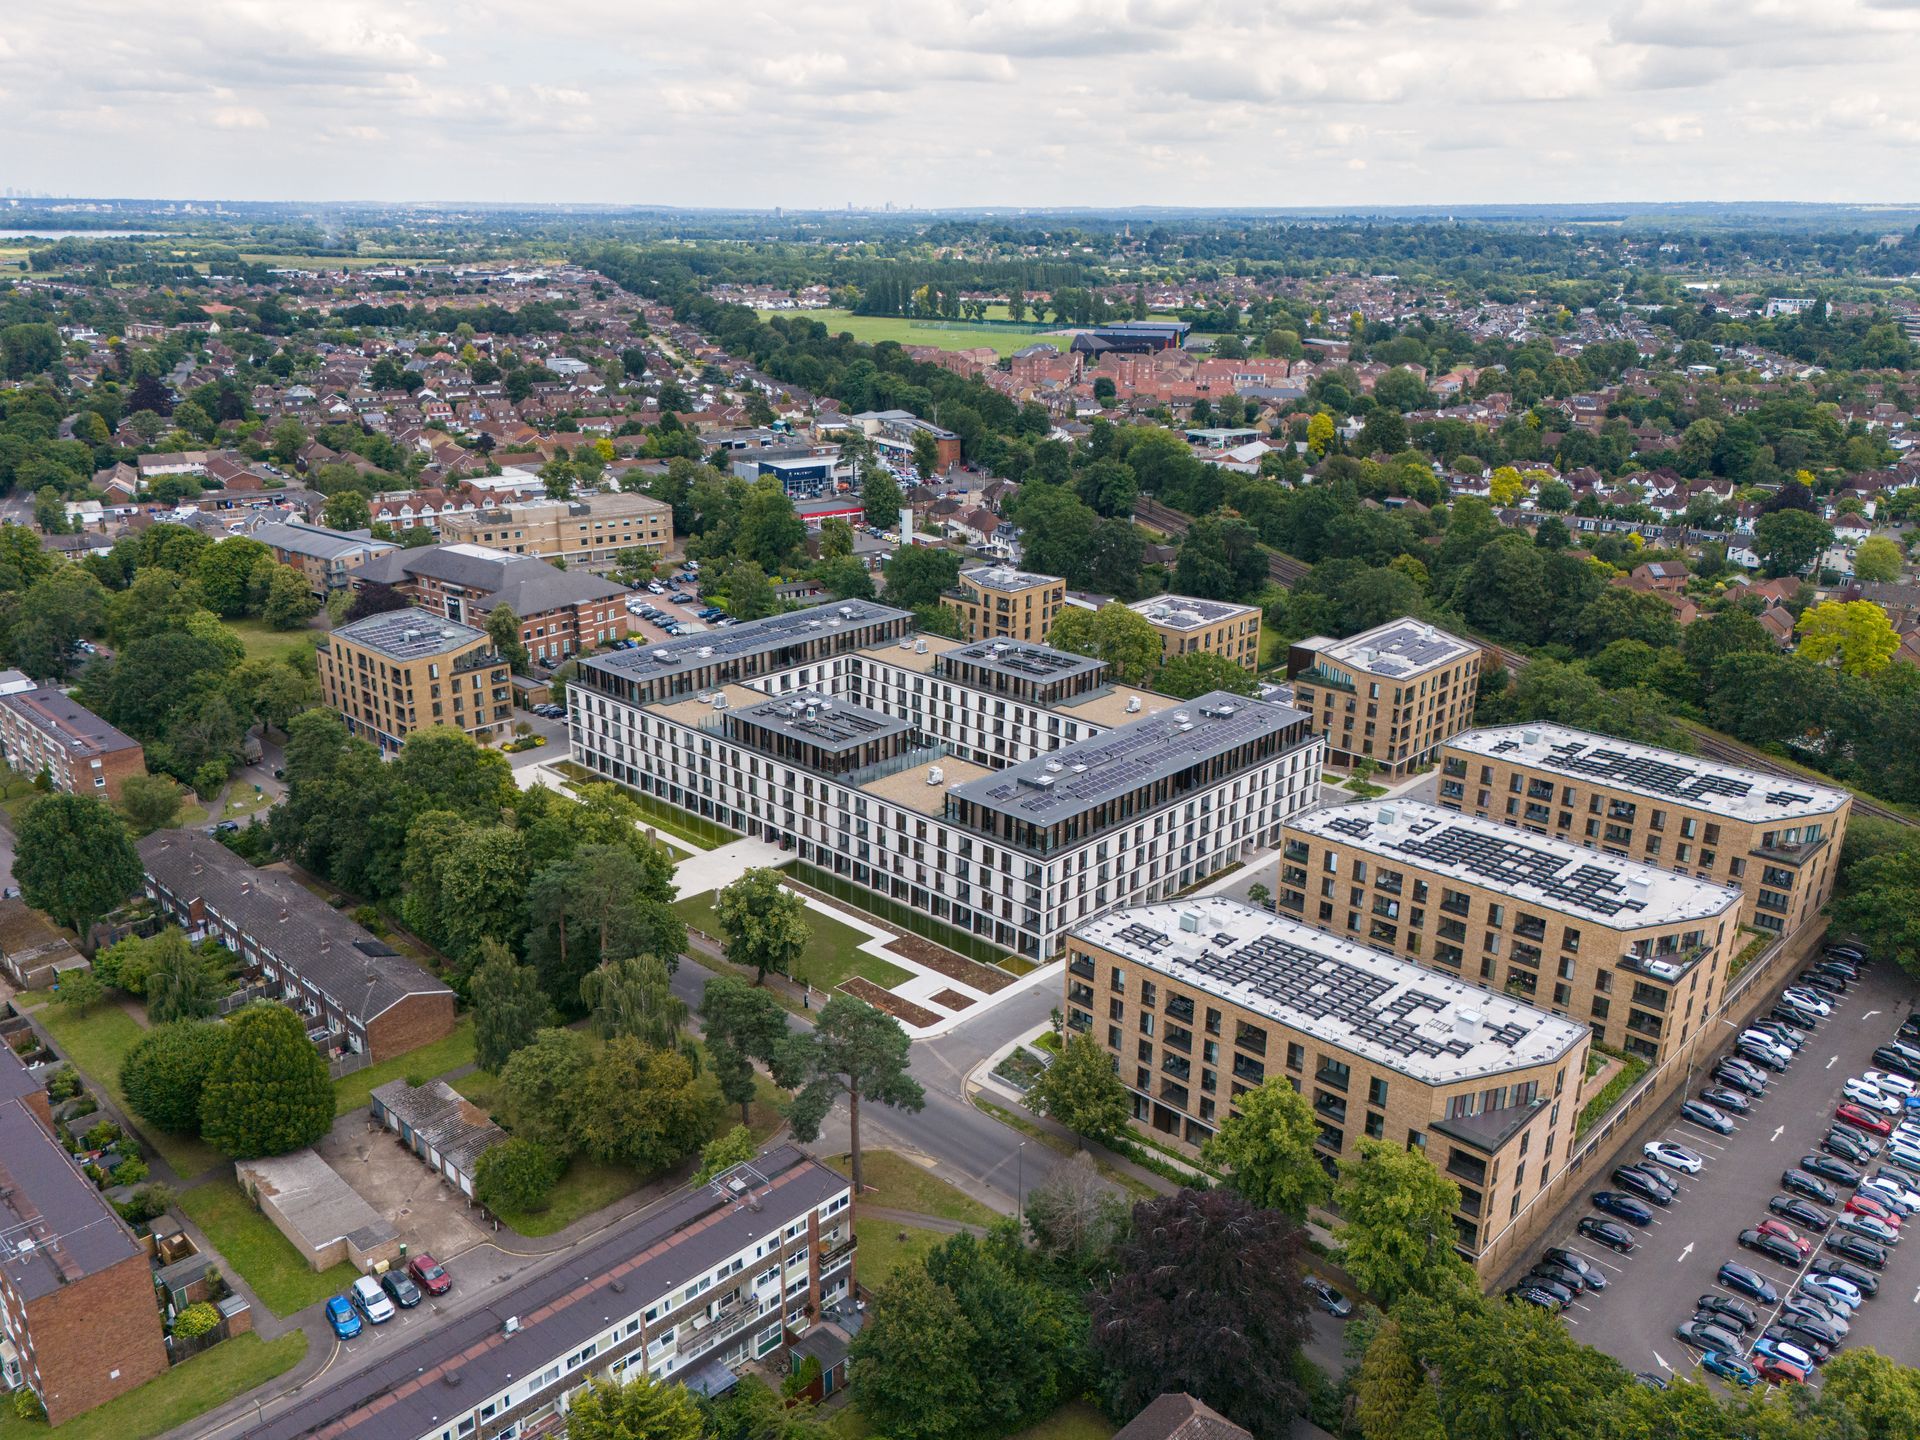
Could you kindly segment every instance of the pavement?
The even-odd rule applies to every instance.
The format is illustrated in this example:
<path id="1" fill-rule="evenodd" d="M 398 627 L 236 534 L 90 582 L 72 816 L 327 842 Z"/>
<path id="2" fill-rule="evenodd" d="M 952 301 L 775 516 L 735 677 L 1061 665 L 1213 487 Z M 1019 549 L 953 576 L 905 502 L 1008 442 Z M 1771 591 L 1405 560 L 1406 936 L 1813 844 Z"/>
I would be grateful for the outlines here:
<path id="1" fill-rule="evenodd" d="M 793 854 L 774 843 L 750 837 L 744 837 L 711 850 L 697 851 L 676 866 L 674 876 L 679 895 L 685 897 L 714 892 L 741 878 L 748 869 L 779 866 L 791 862 Z"/>
<path id="2" fill-rule="evenodd" d="M 1620 1164 L 1636 1158 L 1649 1140 L 1670 1138 L 1707 1159 L 1699 1175 L 1679 1177 L 1679 1193 L 1670 1209 L 1655 1209 L 1655 1223 L 1636 1233 L 1639 1244 L 1629 1255 L 1616 1255 L 1573 1232 L 1585 1206 L 1576 1206 L 1540 1248 L 1562 1244 L 1595 1261 L 1608 1274 L 1608 1290 L 1579 1297 L 1562 1316 L 1579 1340 L 1607 1351 L 1635 1371 L 1688 1372 L 1698 1357 L 1674 1336 L 1674 1327 L 1691 1316 L 1693 1298 L 1710 1291 L 1733 1294 L 1715 1280 L 1720 1264 L 1734 1259 L 1768 1278 L 1783 1294 L 1797 1282 L 1802 1270 L 1793 1270 L 1736 1245 L 1739 1232 L 1767 1217 L 1766 1200 L 1780 1191 L 1780 1174 L 1817 1146 L 1847 1079 L 1872 1067 L 1871 1052 L 1891 1038 L 1920 995 L 1914 982 L 1888 963 L 1870 967 L 1813 1032 L 1786 1071 L 1776 1075 L 1733 1134 L 1723 1137 L 1677 1118 L 1678 1102 L 1705 1082 L 1702 1075 L 1668 1102 L 1621 1150 Z M 1866 1303 L 1853 1321 L 1848 1346 L 1869 1347 L 1909 1365 L 1920 1363 L 1920 1241 L 1895 1249 L 1878 1297 Z M 1614 1188 L 1604 1172 L 1595 1173 L 1590 1189 Z M 1759 1306 L 1764 1320 L 1773 1307 Z"/>

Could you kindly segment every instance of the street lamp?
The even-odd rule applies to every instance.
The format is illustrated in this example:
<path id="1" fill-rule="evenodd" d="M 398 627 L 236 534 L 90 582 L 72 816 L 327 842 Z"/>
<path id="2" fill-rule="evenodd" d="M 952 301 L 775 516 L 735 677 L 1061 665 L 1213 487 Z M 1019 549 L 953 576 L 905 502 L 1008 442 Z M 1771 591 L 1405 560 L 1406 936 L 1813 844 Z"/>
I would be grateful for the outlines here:
<path id="1" fill-rule="evenodd" d="M 1024 1227 L 1024 1150 L 1026 1141 L 1021 1141 L 1017 1147 L 1017 1211 L 1020 1218 L 1020 1222 Z"/>

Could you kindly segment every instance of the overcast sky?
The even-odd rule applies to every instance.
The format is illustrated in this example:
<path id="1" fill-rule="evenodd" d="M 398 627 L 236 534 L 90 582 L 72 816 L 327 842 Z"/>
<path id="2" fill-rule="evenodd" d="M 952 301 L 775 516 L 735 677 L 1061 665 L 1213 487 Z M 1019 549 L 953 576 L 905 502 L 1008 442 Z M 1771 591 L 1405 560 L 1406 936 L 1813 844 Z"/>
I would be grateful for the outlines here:
<path id="1" fill-rule="evenodd" d="M 0 32 L 0 102 L 7 117 L 0 184 L 59 195 L 329 199 L 552 201 L 772 206 L 1059 204 L 1312 205 L 1714 199 L 1914 201 L 1920 185 L 1920 0 L 866 0 L 790 0 L 761 6 L 718 0 L 208 0 L 10 0 Z"/>

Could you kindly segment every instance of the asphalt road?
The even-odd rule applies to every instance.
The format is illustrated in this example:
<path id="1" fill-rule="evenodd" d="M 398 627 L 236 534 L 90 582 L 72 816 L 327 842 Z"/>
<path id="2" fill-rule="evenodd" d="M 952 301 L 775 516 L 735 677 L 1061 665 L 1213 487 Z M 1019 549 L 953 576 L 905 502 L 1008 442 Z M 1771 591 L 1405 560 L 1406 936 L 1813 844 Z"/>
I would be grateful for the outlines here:
<path id="1" fill-rule="evenodd" d="M 1573 1226 L 1586 1209 L 1575 1209 L 1554 1239 L 1601 1264 L 1611 1283 L 1606 1291 L 1580 1297 L 1563 1316 L 1578 1339 L 1606 1350 L 1635 1371 L 1689 1371 L 1698 1357 L 1675 1337 L 1674 1327 L 1691 1316 L 1695 1297 L 1710 1291 L 1733 1294 L 1715 1280 L 1721 1263 L 1734 1259 L 1766 1277 L 1784 1295 L 1802 1273 L 1737 1246 L 1739 1232 L 1768 1216 L 1767 1200 L 1780 1191 L 1780 1174 L 1819 1144 L 1847 1079 L 1872 1067 L 1871 1052 L 1889 1039 L 1916 1002 L 1916 985 L 1892 965 L 1872 966 L 1811 1035 L 1785 1072 L 1777 1075 L 1732 1135 L 1722 1137 L 1677 1118 L 1678 1095 L 1622 1151 L 1621 1164 L 1638 1157 L 1643 1145 L 1656 1137 L 1674 1140 L 1707 1158 L 1699 1175 L 1680 1178 L 1679 1196 L 1638 1237 L 1636 1251 L 1621 1257 L 1574 1233 Z M 1855 1318 L 1846 1345 L 1870 1347 L 1908 1364 L 1920 1363 L 1920 1240 L 1896 1248 L 1876 1299 L 1867 1301 Z M 1589 1189 L 1616 1188 L 1603 1172 L 1595 1172 Z M 1771 1307 L 1757 1306 L 1765 1320 Z"/>

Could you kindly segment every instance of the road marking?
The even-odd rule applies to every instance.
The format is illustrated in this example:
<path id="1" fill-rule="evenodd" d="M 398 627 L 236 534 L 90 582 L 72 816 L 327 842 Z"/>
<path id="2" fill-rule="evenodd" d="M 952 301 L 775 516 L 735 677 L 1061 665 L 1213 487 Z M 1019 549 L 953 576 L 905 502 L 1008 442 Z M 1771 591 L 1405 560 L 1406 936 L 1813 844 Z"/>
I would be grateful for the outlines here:
<path id="1" fill-rule="evenodd" d="M 1776 1142 L 1781 1136 L 1784 1131 L 1784 1124 L 1778 1127 L 1770 1138 L 1770 1143 Z"/>
<path id="2" fill-rule="evenodd" d="M 1656 1363 L 1662 1368 L 1673 1374 L 1671 1365 L 1669 1365 L 1656 1349 L 1652 1352 Z"/>
<path id="3" fill-rule="evenodd" d="M 1863 1020 L 1870 1018 L 1882 1012 L 1878 1008 L 1867 1011 L 1860 1018 Z"/>
<path id="4" fill-rule="evenodd" d="M 1695 1246 L 1694 1242 L 1689 1242 L 1680 1253 L 1678 1259 L 1684 1261 L 1693 1250 Z"/>
<path id="5" fill-rule="evenodd" d="M 1837 1061 L 1838 1057 L 1837 1055 L 1830 1057 L 1825 1068 L 1830 1070 Z"/>

